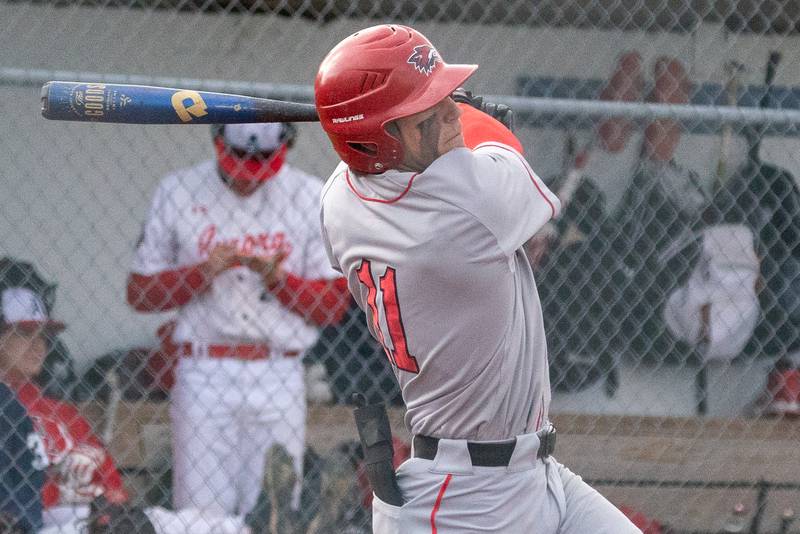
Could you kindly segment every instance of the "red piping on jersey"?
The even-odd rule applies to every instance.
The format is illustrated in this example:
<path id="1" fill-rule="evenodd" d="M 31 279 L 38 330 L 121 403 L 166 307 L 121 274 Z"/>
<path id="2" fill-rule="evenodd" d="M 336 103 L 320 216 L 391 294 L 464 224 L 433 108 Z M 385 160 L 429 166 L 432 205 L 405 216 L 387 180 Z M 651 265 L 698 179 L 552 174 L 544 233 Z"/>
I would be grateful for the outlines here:
<path id="1" fill-rule="evenodd" d="M 346 311 L 351 300 L 345 278 L 308 280 L 287 272 L 284 282 L 269 289 L 283 305 L 302 317 L 318 326 L 325 326 L 339 323 Z"/>
<path id="2" fill-rule="evenodd" d="M 452 474 L 447 474 L 447 475 L 440 489 L 436 500 L 432 510 L 430 519 L 431 525 L 431 534 L 437 534 L 437 529 L 435 521 L 435 517 L 439 509 L 445 493 L 450 482 L 452 478 Z"/>
<path id="3" fill-rule="evenodd" d="M 180 307 L 189 302 L 193 297 L 202 293 L 209 287 L 210 283 L 199 264 L 192 266 L 171 270 L 167 270 L 151 275 L 145 275 L 137 273 L 130 273 L 127 288 L 127 301 L 136 311 L 149 312 L 165 311 Z"/>
<path id="4" fill-rule="evenodd" d="M 521 161 L 529 176 L 533 184 L 542 197 L 548 204 L 551 207 L 552 217 L 556 217 L 556 211 L 554 206 L 541 189 L 534 175 L 530 169 L 527 163 L 521 155 L 507 146 L 493 143 L 484 143 L 475 148 L 480 148 L 488 146 L 502 149 L 510 152 L 516 156 Z"/>
<path id="5" fill-rule="evenodd" d="M 400 195 L 393 199 L 387 200 L 365 196 L 358 192 L 352 184 L 349 174 L 349 169 L 345 171 L 345 177 L 348 185 L 352 192 L 358 196 L 361 199 L 365 201 L 382 203 L 387 204 L 391 204 L 400 200 L 407 194 L 411 187 L 415 178 L 419 174 L 417 173 L 413 174 L 410 179 L 406 188 Z"/>

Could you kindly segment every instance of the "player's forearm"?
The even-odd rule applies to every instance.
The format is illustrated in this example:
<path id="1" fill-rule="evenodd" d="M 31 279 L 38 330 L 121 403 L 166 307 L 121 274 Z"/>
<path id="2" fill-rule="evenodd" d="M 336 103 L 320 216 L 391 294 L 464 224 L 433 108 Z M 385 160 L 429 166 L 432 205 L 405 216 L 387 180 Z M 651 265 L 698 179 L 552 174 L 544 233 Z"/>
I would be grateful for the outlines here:
<path id="1" fill-rule="evenodd" d="M 275 295 L 282 304 L 308 321 L 319 326 L 325 326 L 339 323 L 347 309 L 350 297 L 347 288 L 346 281 L 343 277 L 333 280 L 327 279 L 307 280 L 292 274 L 286 274 L 280 282 L 270 287 L 270 291 Z"/>
<path id="2" fill-rule="evenodd" d="M 127 288 L 127 301 L 136 311 L 149 312 L 165 311 L 185 305 L 195 296 L 204 292 L 208 287 L 212 278 L 204 269 L 202 264 L 173 270 L 164 271 L 151 275 L 145 275 L 137 273 L 130 273 Z"/>

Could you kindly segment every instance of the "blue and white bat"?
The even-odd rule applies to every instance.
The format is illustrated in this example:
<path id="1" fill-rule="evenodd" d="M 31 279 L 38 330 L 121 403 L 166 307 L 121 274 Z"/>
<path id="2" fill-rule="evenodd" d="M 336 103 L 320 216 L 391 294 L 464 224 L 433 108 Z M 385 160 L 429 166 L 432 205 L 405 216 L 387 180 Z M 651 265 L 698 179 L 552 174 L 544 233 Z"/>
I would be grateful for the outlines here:
<path id="1" fill-rule="evenodd" d="M 52 120 L 142 124 L 213 124 L 275 122 L 313 122 L 319 120 L 315 106 L 311 104 L 291 102 L 239 95 L 149 86 L 117 84 L 49 81 L 41 89 L 42 114 L 44 118 Z"/>

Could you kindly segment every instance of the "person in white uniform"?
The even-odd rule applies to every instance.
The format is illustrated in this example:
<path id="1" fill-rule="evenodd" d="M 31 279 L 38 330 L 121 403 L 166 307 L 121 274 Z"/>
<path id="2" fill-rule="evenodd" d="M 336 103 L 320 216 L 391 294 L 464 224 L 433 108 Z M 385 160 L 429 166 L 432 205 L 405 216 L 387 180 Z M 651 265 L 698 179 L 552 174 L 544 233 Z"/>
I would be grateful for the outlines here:
<path id="1" fill-rule="evenodd" d="M 315 83 L 316 108 L 335 151 L 342 160 L 323 188 L 321 212 L 323 235 L 332 266 L 346 276 L 350 291 L 365 313 L 372 335 L 382 343 L 399 382 L 407 409 L 405 423 L 413 436 L 411 457 L 395 473 L 404 504 L 390 504 L 377 497 L 373 500 L 373 529 L 377 533 L 481 532 L 555 534 L 595 533 L 622 534 L 641 532 L 606 499 L 550 456 L 555 432 L 548 421 L 550 390 L 546 344 L 541 309 L 531 267 L 521 246 L 560 211 L 560 202 L 529 166 L 514 135 L 495 120 L 467 104 L 456 104 L 451 95 L 478 67 L 446 64 L 428 39 L 410 27 L 383 25 L 364 29 L 342 40 L 322 61 Z"/>
<path id="2" fill-rule="evenodd" d="M 128 283 L 127 300 L 137 310 L 145 312 L 177 310 L 173 339 L 179 355 L 171 397 L 174 503 L 175 508 L 198 508 L 209 514 L 243 514 L 254 506 L 259 490 L 265 452 L 274 442 L 283 445 L 293 458 L 298 480 L 292 497 L 295 508 L 298 502 L 305 433 L 306 405 L 301 357 L 318 338 L 320 327 L 340 320 L 349 300 L 344 279 L 327 264 L 316 215 L 322 181 L 285 162 L 296 131 L 291 124 L 266 123 L 217 126 L 211 128 L 216 158 L 170 174 L 158 186 L 136 251 Z"/>

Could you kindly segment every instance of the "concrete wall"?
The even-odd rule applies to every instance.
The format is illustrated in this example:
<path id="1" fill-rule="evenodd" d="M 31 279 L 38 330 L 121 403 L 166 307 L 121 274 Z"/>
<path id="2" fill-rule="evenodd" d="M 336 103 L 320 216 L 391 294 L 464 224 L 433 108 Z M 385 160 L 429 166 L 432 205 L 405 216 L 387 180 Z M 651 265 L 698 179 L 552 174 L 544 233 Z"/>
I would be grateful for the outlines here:
<path id="1" fill-rule="evenodd" d="M 0 252 L 34 260 L 48 276 L 61 282 L 56 313 L 70 324 L 65 340 L 80 361 L 86 362 L 113 348 L 153 343 L 155 327 L 165 318 L 133 314 L 124 303 L 124 285 L 133 247 L 154 186 L 163 174 L 211 155 L 207 128 L 174 126 L 95 125 L 45 122 L 39 115 L 38 88 L 0 86 L 0 189 L 4 198 L 0 224 Z M 271 16 L 210 15 L 143 10 L 105 9 L 4 3 L 0 5 L 0 67 L 46 69 L 303 84 L 311 84 L 321 58 L 341 38 L 365 25 L 362 21 L 342 20 L 325 25 Z M 768 50 L 781 49 L 785 58 L 776 83 L 788 85 L 800 83 L 800 41 L 795 38 L 726 35 L 718 26 L 701 27 L 694 34 L 674 34 L 424 23 L 417 27 L 432 39 L 448 62 L 478 62 L 481 66 L 471 85 L 477 93 L 512 94 L 518 74 L 606 78 L 621 51 L 637 49 L 649 67 L 655 57 L 666 54 L 682 57 L 696 81 L 723 81 L 722 65 L 732 57 L 751 67 L 744 78 L 759 84 Z M 564 135 L 559 130 L 520 130 L 530 160 L 542 176 L 559 169 Z M 291 161 L 324 177 L 334 164 L 334 157 L 317 125 L 303 125 Z M 717 138 L 705 136 L 684 136 L 676 159 L 707 176 L 716 164 Z M 770 139 L 764 143 L 766 157 L 800 174 L 797 140 Z M 606 185 L 612 198 L 619 195 L 628 184 L 623 177 Z"/>

